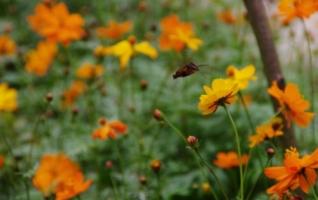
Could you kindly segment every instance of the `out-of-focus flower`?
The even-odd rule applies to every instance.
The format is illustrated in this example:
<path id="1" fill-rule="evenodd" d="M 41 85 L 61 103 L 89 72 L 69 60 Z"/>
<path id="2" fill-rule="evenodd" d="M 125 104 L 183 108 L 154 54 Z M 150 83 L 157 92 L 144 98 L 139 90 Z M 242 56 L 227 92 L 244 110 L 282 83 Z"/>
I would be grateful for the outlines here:
<path id="1" fill-rule="evenodd" d="M 161 29 L 162 31 L 159 39 L 160 44 L 160 48 L 163 50 L 168 50 L 172 49 L 178 52 L 182 50 L 186 47 L 187 47 L 193 50 L 197 50 L 202 44 L 202 40 L 196 37 L 191 23 L 187 23 L 180 21 L 179 17 L 176 15 L 171 15 L 162 19 L 160 23 Z"/>
<path id="2" fill-rule="evenodd" d="M 255 72 L 255 68 L 254 65 L 248 65 L 241 69 L 237 69 L 235 66 L 231 65 L 227 68 L 226 72 L 228 77 L 233 80 L 239 85 L 239 89 L 241 90 L 247 88 L 248 84 L 250 80 L 256 80 Z"/>
<path id="3" fill-rule="evenodd" d="M 97 35 L 97 36 L 101 38 L 114 39 L 119 39 L 124 35 L 129 32 L 132 28 L 132 23 L 131 21 L 127 21 L 120 23 L 119 23 L 115 21 L 109 21 L 106 27 L 99 27 L 96 29 Z"/>
<path id="4" fill-rule="evenodd" d="M 277 193 L 275 194 L 281 195 L 289 189 L 294 190 L 300 187 L 303 192 L 308 193 L 311 187 L 316 183 L 317 177 L 316 171 L 314 170 L 318 168 L 318 148 L 312 154 L 303 156 L 301 159 L 299 155 L 296 148 L 291 148 L 286 150 L 283 166 L 269 167 L 264 170 L 266 176 L 271 179 L 276 179 L 277 183 L 271 187 L 267 189 L 267 194 L 272 194 Z"/>
<path id="5" fill-rule="evenodd" d="M 236 23 L 237 21 L 237 17 L 233 14 L 232 10 L 227 10 L 229 9 L 225 10 L 224 10 L 218 13 L 217 16 L 220 21 L 226 24 L 227 24 L 231 25 Z"/>
<path id="6" fill-rule="evenodd" d="M 283 126 L 282 119 L 278 117 L 275 117 L 268 123 L 263 124 L 257 127 L 256 130 L 256 134 L 249 137 L 250 144 L 248 145 L 251 147 L 253 147 L 263 142 L 264 140 L 283 135 Z"/>
<path id="7" fill-rule="evenodd" d="M 133 36 L 128 38 L 128 40 L 124 40 L 119 42 L 114 45 L 106 47 L 104 47 L 100 46 L 95 49 L 95 55 L 101 56 L 105 56 L 110 55 L 118 57 L 120 62 L 120 69 L 123 70 L 126 68 L 132 56 L 136 55 L 137 54 L 143 54 L 153 59 L 157 58 L 158 54 L 156 49 L 148 42 L 147 41 L 143 41 L 139 43 L 136 43 L 136 39 Z"/>
<path id="8" fill-rule="evenodd" d="M 306 112 L 307 109 L 309 109 L 310 105 L 308 101 L 304 100 L 303 96 L 300 93 L 296 84 L 288 83 L 285 88 L 286 89 L 281 90 L 278 86 L 276 82 L 274 80 L 271 87 L 267 90 L 269 94 L 277 100 L 281 108 L 283 114 L 286 120 L 290 123 L 291 121 L 295 122 L 298 126 L 303 127 L 305 127 L 309 125 L 312 120 L 314 116 L 314 113 L 310 112 Z"/>
<path id="9" fill-rule="evenodd" d="M 101 121 L 100 119 L 100 127 L 94 130 L 92 134 L 92 138 L 95 139 L 105 140 L 109 138 L 114 139 L 116 138 L 118 134 L 125 134 L 127 130 L 127 125 L 122 122 L 118 120 L 108 121 L 104 118 L 103 117 Z"/>
<path id="10" fill-rule="evenodd" d="M 205 182 L 201 184 L 201 188 L 204 193 L 208 193 L 211 192 L 211 185 L 207 182 Z"/>
<path id="11" fill-rule="evenodd" d="M 316 0 L 280 0 L 279 4 L 278 5 L 279 14 L 283 17 L 283 22 L 287 24 L 295 18 L 299 18 L 304 19 L 309 17 L 318 10 L 318 4 Z"/>
<path id="12" fill-rule="evenodd" d="M 231 152 L 219 152 L 217 155 L 216 161 L 215 159 L 213 162 L 214 164 L 220 168 L 227 169 L 238 167 L 240 166 L 240 163 L 242 163 L 242 165 L 246 165 L 248 161 L 249 157 L 247 154 L 242 155 L 242 156 L 240 159 L 237 153 L 233 151 L 229 151 Z"/>
<path id="13" fill-rule="evenodd" d="M 0 35 L 0 56 L 5 55 L 13 55 L 16 51 L 16 45 L 15 43 L 9 36 L 5 35 Z"/>
<path id="14" fill-rule="evenodd" d="M 92 183 L 92 180 L 84 180 L 84 177 L 78 165 L 71 160 L 64 154 L 45 154 L 42 158 L 33 178 L 33 184 L 35 188 L 42 192 L 45 197 L 48 197 L 55 194 L 56 200 L 65 200 L 70 199 L 85 191 L 89 188 Z"/>
<path id="15" fill-rule="evenodd" d="M 83 94 L 87 87 L 85 83 L 81 81 L 73 81 L 71 85 L 68 89 L 64 91 L 63 96 L 63 105 L 65 106 L 69 106 L 73 105 L 76 99 L 82 94 Z"/>
<path id="16" fill-rule="evenodd" d="M 96 65 L 88 63 L 85 63 L 79 67 L 76 72 L 76 74 L 77 78 L 84 79 L 90 79 L 98 77 L 102 75 L 104 71 L 104 69 L 102 65 Z"/>
<path id="17" fill-rule="evenodd" d="M 5 158 L 3 155 L 0 155 L 0 169 L 4 166 Z"/>
<path id="18" fill-rule="evenodd" d="M 48 73 L 47 72 L 53 61 L 57 52 L 57 48 L 55 43 L 47 41 L 41 41 L 43 42 L 39 42 L 36 48 L 36 49 L 29 51 L 26 55 L 26 63 L 25 67 L 27 71 L 28 72 L 34 74 L 38 76 L 43 76 Z"/>
<path id="19" fill-rule="evenodd" d="M 58 42 L 66 45 L 75 40 L 81 39 L 85 34 L 85 32 L 83 28 L 84 24 L 84 19 L 78 14 L 70 14 L 68 8 L 64 3 L 60 3 L 49 6 L 49 5 L 42 3 L 37 5 L 35 9 L 34 14 L 28 17 L 28 21 L 32 29 L 40 35 L 45 38 L 51 41 Z"/>
<path id="20" fill-rule="evenodd" d="M 234 81 L 230 79 L 216 79 L 212 81 L 211 87 L 205 85 L 203 88 L 205 92 L 205 94 L 200 95 L 200 101 L 198 105 L 199 110 L 201 111 L 203 115 L 206 115 L 215 112 L 220 105 L 233 103 L 235 99 L 235 96 L 239 89 L 238 84 Z"/>
<path id="21" fill-rule="evenodd" d="M 9 87 L 6 83 L 0 83 L 0 113 L 1 111 L 10 112 L 15 111 L 17 108 L 17 91 L 14 89 Z"/>

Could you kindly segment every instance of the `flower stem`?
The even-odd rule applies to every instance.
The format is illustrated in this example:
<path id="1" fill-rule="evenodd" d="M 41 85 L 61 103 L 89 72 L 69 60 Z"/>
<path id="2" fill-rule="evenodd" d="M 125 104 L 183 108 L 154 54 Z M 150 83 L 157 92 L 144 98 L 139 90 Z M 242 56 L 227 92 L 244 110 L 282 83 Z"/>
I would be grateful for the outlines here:
<path id="1" fill-rule="evenodd" d="M 233 128 L 235 137 L 235 141 L 237 148 L 239 159 L 241 159 L 242 158 L 241 153 L 240 141 L 238 131 L 235 123 L 228 109 L 225 104 L 223 106 L 225 110 Z M 243 169 L 242 162 L 240 162 L 239 170 L 240 172 L 240 196 L 241 200 L 244 200 L 244 184 L 243 173 Z"/>
<path id="2" fill-rule="evenodd" d="M 245 101 L 241 92 L 240 90 L 238 93 L 239 94 L 239 98 L 242 104 L 247 118 L 251 129 L 251 133 L 253 133 L 255 129 L 255 127 L 253 123 L 249 112 Z"/>
<path id="3" fill-rule="evenodd" d="M 194 153 L 195 157 L 205 166 L 216 181 L 220 189 L 226 200 L 228 200 L 229 199 L 225 192 L 221 183 L 214 171 L 212 167 L 206 162 L 200 153 L 197 147 L 189 146 Z M 186 139 L 185 137 L 180 130 L 171 123 L 163 113 L 161 113 L 163 119 L 177 134 L 179 136 L 182 138 L 186 145 L 188 144 Z"/>

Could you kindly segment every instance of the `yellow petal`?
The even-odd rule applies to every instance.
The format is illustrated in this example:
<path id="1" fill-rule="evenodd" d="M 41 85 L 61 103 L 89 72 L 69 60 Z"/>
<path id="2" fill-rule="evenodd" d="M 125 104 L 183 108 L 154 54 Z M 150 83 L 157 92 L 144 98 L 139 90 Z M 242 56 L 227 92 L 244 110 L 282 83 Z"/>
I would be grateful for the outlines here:
<path id="1" fill-rule="evenodd" d="M 149 42 L 143 41 L 145 42 L 141 42 L 135 45 L 134 46 L 134 50 L 139 53 L 143 54 L 153 59 L 157 58 L 158 54 L 156 49 L 152 46 L 151 45 Z"/>

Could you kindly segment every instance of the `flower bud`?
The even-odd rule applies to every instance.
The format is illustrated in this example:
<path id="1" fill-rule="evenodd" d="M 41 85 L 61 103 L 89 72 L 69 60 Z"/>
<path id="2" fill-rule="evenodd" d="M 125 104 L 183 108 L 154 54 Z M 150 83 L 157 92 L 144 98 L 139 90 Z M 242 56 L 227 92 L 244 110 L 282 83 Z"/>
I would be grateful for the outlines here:
<path id="1" fill-rule="evenodd" d="M 190 146 L 195 146 L 198 142 L 198 138 L 194 136 L 191 135 L 187 137 L 187 141 Z"/>
<path id="2" fill-rule="evenodd" d="M 201 188 L 204 193 L 209 193 L 211 191 L 211 187 L 209 183 L 207 182 L 205 182 L 201 184 Z"/>
<path id="3" fill-rule="evenodd" d="M 113 166 L 113 164 L 111 160 L 109 160 L 105 162 L 105 166 L 107 169 L 111 169 Z"/>
<path id="4" fill-rule="evenodd" d="M 150 165 L 152 170 L 156 173 L 158 173 L 159 172 L 161 168 L 161 164 L 160 160 L 152 160 Z"/>
<path id="5" fill-rule="evenodd" d="M 138 178 L 141 185 L 146 185 L 147 183 L 147 178 L 145 176 L 141 175 L 142 176 L 138 176 L 140 177 Z"/>
<path id="6" fill-rule="evenodd" d="M 100 118 L 98 122 L 100 126 L 104 126 L 107 122 L 107 120 L 103 117 L 101 118 Z"/>
<path id="7" fill-rule="evenodd" d="M 79 113 L 79 109 L 77 107 L 73 107 L 72 109 L 72 113 L 74 117 L 75 116 Z"/>
<path id="8" fill-rule="evenodd" d="M 274 156 L 275 152 L 276 151 L 272 148 L 270 147 L 266 149 L 266 152 L 269 157 L 270 157 Z"/>
<path id="9" fill-rule="evenodd" d="M 140 87 L 142 91 L 146 90 L 148 87 L 148 81 L 146 80 L 141 80 L 140 83 Z"/>
<path id="10" fill-rule="evenodd" d="M 162 119 L 162 115 L 160 110 L 159 109 L 155 109 L 153 112 L 153 116 L 156 120 L 161 121 Z"/>
<path id="11" fill-rule="evenodd" d="M 47 102 L 49 103 L 50 102 L 53 100 L 53 95 L 50 91 L 49 93 L 47 93 L 46 97 L 45 97 Z"/>

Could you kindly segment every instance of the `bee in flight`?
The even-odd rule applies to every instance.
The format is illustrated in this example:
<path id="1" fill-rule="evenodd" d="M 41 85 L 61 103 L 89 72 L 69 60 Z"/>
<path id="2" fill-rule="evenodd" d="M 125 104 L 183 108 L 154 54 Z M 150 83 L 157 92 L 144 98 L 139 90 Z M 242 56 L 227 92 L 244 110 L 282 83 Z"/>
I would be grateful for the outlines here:
<path id="1" fill-rule="evenodd" d="M 173 79 L 176 79 L 180 77 L 186 77 L 193 74 L 194 73 L 198 71 L 199 71 L 199 66 L 193 63 L 193 62 L 189 62 L 191 63 L 186 64 L 179 68 L 177 70 L 173 75 Z"/>

